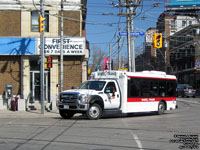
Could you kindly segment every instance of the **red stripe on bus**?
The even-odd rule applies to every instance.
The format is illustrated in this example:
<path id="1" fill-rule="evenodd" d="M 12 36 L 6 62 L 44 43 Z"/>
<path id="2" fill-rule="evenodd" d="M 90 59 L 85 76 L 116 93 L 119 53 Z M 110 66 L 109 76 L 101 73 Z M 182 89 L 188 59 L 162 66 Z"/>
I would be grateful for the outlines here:
<path id="1" fill-rule="evenodd" d="M 176 102 L 176 97 L 153 97 L 151 98 L 129 98 L 128 97 L 127 102 L 157 102 L 161 100 L 170 101 L 171 101 L 175 100 Z"/>
<path id="2" fill-rule="evenodd" d="M 134 76 L 129 76 L 127 77 L 134 78 L 143 78 L 154 79 L 158 79 L 171 80 L 175 80 L 177 79 L 168 78 L 164 78 L 152 77 L 148 77 Z"/>

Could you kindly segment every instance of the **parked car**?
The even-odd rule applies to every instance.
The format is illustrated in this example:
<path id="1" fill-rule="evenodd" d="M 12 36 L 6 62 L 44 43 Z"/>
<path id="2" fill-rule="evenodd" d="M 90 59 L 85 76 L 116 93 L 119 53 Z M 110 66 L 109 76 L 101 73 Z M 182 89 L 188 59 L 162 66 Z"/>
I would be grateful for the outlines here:
<path id="1" fill-rule="evenodd" d="M 178 84 L 177 87 L 176 92 L 177 90 L 177 97 L 181 96 L 183 97 L 187 96 L 185 97 L 191 97 L 195 98 L 196 96 L 196 91 L 192 86 L 185 84 Z"/>

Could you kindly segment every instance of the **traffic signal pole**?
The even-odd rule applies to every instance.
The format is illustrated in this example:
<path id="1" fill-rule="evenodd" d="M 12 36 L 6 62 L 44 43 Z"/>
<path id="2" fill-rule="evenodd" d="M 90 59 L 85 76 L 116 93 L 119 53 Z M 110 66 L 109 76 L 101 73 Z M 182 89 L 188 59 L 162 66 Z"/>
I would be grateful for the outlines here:
<path id="1" fill-rule="evenodd" d="M 40 37 L 40 47 L 41 45 L 40 54 L 40 60 L 41 58 L 40 65 L 40 92 L 41 108 L 41 113 L 44 114 L 45 107 L 44 102 L 44 30 L 41 30 L 40 28 L 40 24 L 39 26 L 39 31 L 41 32 Z M 44 0 L 40 0 L 40 13 L 41 17 L 45 18 L 44 17 Z"/>
<path id="2" fill-rule="evenodd" d="M 60 92 L 64 91 L 63 90 L 63 0 L 61 0 L 61 27 L 60 38 L 61 42 L 60 43 Z"/>

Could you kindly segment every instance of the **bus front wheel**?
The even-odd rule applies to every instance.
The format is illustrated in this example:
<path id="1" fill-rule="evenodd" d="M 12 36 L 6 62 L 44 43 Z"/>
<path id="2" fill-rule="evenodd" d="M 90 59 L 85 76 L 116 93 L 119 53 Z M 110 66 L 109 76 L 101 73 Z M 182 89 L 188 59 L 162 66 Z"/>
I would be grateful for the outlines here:
<path id="1" fill-rule="evenodd" d="M 68 111 L 64 110 L 59 110 L 59 112 L 60 116 L 64 119 L 69 119 L 73 117 L 75 113 L 73 112 Z"/>
<path id="2" fill-rule="evenodd" d="M 88 110 L 86 113 L 86 114 L 88 118 L 88 119 L 92 120 L 96 120 L 100 118 L 102 115 L 102 109 L 100 105 L 96 103 L 92 104 L 91 104 L 90 108 Z"/>

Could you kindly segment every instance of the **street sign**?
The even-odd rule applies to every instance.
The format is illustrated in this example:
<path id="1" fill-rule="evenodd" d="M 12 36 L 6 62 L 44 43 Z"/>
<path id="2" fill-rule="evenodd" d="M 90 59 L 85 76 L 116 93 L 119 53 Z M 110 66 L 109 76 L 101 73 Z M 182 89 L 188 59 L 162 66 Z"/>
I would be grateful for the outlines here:
<path id="1" fill-rule="evenodd" d="M 133 31 L 135 32 L 130 32 L 130 36 L 136 36 L 134 37 L 140 36 L 144 36 L 145 34 L 145 32 L 137 31 Z M 119 32 L 119 36 L 127 36 L 127 32 Z"/>

